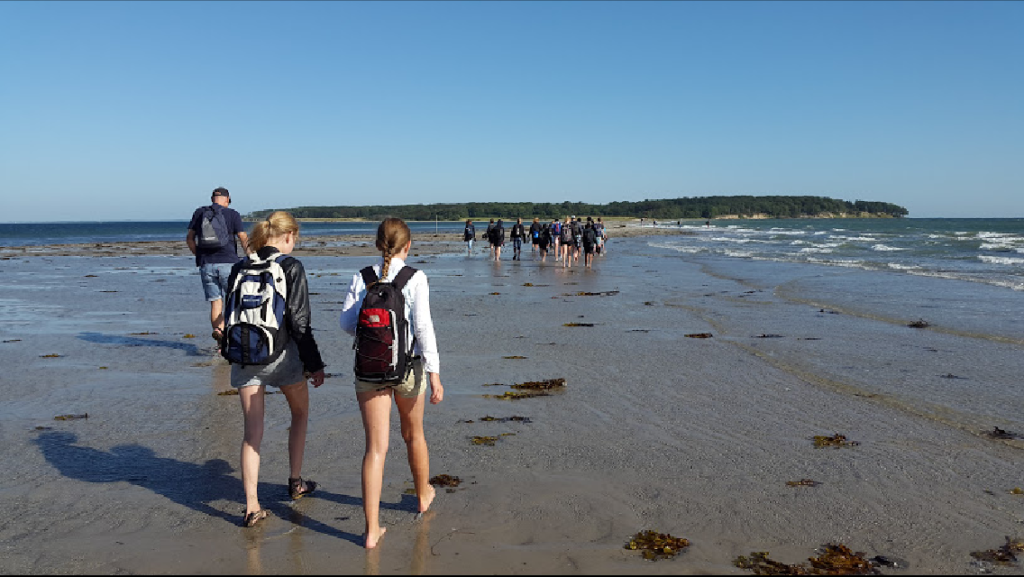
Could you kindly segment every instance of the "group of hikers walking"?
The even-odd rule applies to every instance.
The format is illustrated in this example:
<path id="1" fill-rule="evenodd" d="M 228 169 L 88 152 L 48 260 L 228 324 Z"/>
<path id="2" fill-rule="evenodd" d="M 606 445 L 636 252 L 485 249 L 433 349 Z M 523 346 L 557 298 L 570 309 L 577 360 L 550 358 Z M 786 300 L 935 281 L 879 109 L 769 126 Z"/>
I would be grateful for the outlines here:
<path id="1" fill-rule="evenodd" d="M 513 260 L 522 260 L 522 244 L 528 240 L 531 245 L 531 252 L 539 255 L 542 263 L 546 261 L 547 253 L 554 251 L 556 262 L 561 262 L 563 267 L 567 268 L 578 262 L 581 252 L 584 257 L 584 267 L 592 267 L 594 254 L 605 255 L 607 251 L 606 241 L 608 237 L 605 226 L 600 216 L 595 220 L 589 216 L 584 222 L 573 215 L 565 217 L 564 223 L 555 218 L 549 223 L 541 223 L 539 218 L 535 218 L 527 231 L 524 226 L 521 218 L 517 218 L 516 223 L 511 227 L 509 235 L 513 246 Z M 495 261 L 500 261 L 502 249 L 505 243 L 505 230 L 503 220 L 492 218 L 481 238 L 487 241 L 490 248 L 490 258 Z M 471 255 L 476 235 L 475 226 L 471 219 L 467 219 L 464 232 L 464 240 L 467 245 L 467 255 Z"/>
<path id="2" fill-rule="evenodd" d="M 238 213 L 228 207 L 231 198 L 224 187 L 213 191 L 211 205 L 196 208 L 185 240 L 196 258 L 206 298 L 210 305 L 210 321 L 220 354 L 231 363 L 230 386 L 239 392 L 244 428 L 240 459 L 246 506 L 241 522 L 244 527 L 256 526 L 269 516 L 258 499 L 260 451 L 264 430 L 264 396 L 267 385 L 281 390 L 291 411 L 288 444 L 289 464 L 288 493 L 293 500 L 315 493 L 318 484 L 301 476 L 310 405 L 308 384 L 318 387 L 325 382 L 325 365 L 313 334 L 308 286 L 302 262 L 290 255 L 299 240 L 299 224 L 289 212 L 276 211 L 244 233 Z M 429 305 L 429 289 L 426 274 L 405 264 L 412 242 L 410 228 L 399 218 L 386 218 L 377 228 L 376 246 L 382 257 L 353 276 L 341 311 L 339 327 L 355 337 L 354 386 L 366 437 L 361 478 L 365 523 L 364 548 L 375 548 L 386 530 L 378 523 L 385 457 L 388 449 L 392 400 L 397 406 L 420 513 L 428 510 L 437 491 L 429 484 L 429 456 L 423 428 L 424 405 L 441 403 L 445 392 L 439 377 L 439 356 Z M 236 253 L 236 238 L 247 255 L 240 260 Z"/>
<path id="3" fill-rule="evenodd" d="M 239 214 L 231 208 L 229 191 L 219 186 L 211 195 L 211 204 L 195 209 L 185 240 L 196 259 L 205 296 L 210 305 L 210 322 L 220 355 L 231 364 L 230 386 L 238 391 L 243 417 L 240 466 L 246 506 L 241 525 L 253 528 L 269 516 L 258 499 L 260 452 L 264 431 L 264 395 L 269 385 L 285 395 L 291 415 L 288 444 L 289 462 L 288 493 L 293 500 L 315 493 L 318 483 L 301 477 L 310 404 L 308 386 L 320 387 L 326 378 L 324 361 L 313 333 L 307 276 L 301 262 L 290 255 L 299 240 L 299 223 L 290 213 L 276 210 L 245 233 Z M 385 457 L 388 449 L 392 401 L 397 407 L 420 514 L 428 510 L 437 491 L 429 484 L 429 456 L 423 428 L 424 405 L 441 403 L 445 393 L 439 375 L 439 357 L 429 304 L 429 288 L 425 273 L 406 264 L 412 242 L 410 227 L 399 218 L 386 218 L 378 225 L 376 245 L 382 257 L 354 274 L 343 303 L 339 328 L 354 336 L 354 386 L 366 437 L 361 479 L 365 520 L 364 547 L 375 548 L 386 529 L 378 523 Z M 602 218 L 581 220 L 572 216 L 542 224 L 537 217 L 526 230 L 520 217 L 510 229 L 514 260 L 522 260 L 522 245 L 528 241 L 543 263 L 550 249 L 566 268 L 584 256 L 584 266 L 591 267 L 594 254 L 605 254 L 607 236 Z M 505 241 L 504 222 L 492 218 L 483 236 L 489 243 L 493 260 L 499 261 Z M 476 234 L 472 221 L 467 219 L 465 237 L 470 255 Z M 239 242 L 246 256 L 239 258 L 237 248 Z"/>

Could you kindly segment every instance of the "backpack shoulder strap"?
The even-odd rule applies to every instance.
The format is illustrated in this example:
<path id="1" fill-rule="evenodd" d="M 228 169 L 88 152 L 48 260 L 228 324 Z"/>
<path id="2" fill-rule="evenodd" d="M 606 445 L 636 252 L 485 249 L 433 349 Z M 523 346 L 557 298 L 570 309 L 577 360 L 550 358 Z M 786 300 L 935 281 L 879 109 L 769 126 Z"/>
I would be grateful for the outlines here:
<path id="1" fill-rule="evenodd" d="M 400 270 L 392 284 L 400 290 L 404 288 L 405 284 L 409 281 L 409 279 L 419 270 L 409 266 L 405 266 Z"/>
<path id="2" fill-rule="evenodd" d="M 360 273 L 363 279 L 366 286 L 368 286 L 372 284 L 378 280 L 378 277 L 374 270 L 372 266 L 368 266 L 360 270 Z"/>

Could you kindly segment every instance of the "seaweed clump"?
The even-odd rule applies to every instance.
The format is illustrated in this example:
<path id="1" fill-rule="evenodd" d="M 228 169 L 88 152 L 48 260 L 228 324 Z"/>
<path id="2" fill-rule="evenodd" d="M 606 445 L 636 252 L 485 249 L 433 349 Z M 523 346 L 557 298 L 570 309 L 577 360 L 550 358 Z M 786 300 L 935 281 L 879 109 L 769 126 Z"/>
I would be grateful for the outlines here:
<path id="1" fill-rule="evenodd" d="M 814 444 L 816 448 L 832 447 L 837 448 L 845 446 L 855 446 L 861 444 L 856 441 L 850 441 L 843 435 L 837 433 L 833 436 L 827 436 L 817 435 L 813 437 Z"/>
<path id="2" fill-rule="evenodd" d="M 586 323 L 570 322 L 568 323 L 564 323 L 563 327 L 564 326 L 569 327 L 591 327 L 596 326 L 592 323 Z"/>
<path id="3" fill-rule="evenodd" d="M 528 381 L 511 385 L 511 388 L 516 389 L 547 390 L 565 387 L 566 383 L 565 378 L 554 378 L 540 381 Z"/>
<path id="4" fill-rule="evenodd" d="M 433 477 L 429 480 L 429 484 L 446 487 L 456 487 L 460 485 L 461 481 L 459 477 L 446 474 L 442 474 Z"/>
<path id="5" fill-rule="evenodd" d="M 687 334 L 684 336 L 691 338 L 711 338 L 713 335 L 710 333 L 690 333 L 692 334 Z"/>
<path id="6" fill-rule="evenodd" d="M 1020 438 L 1018 434 L 1001 429 L 998 427 L 994 427 L 994 430 L 986 433 L 989 438 L 1006 440 Z"/>
<path id="7" fill-rule="evenodd" d="M 654 561 L 673 557 L 691 544 L 687 539 L 675 537 L 669 534 L 664 534 L 651 530 L 647 530 L 636 533 L 624 546 L 629 550 L 640 550 L 644 559 Z"/>
<path id="8" fill-rule="evenodd" d="M 489 415 L 479 419 L 482 422 L 498 422 L 502 423 L 510 421 L 527 423 L 531 423 L 533 421 L 528 417 L 518 416 L 514 415 L 509 417 L 494 417 Z M 459 421 L 461 422 L 471 424 L 475 422 L 474 420 Z"/>
<path id="9" fill-rule="evenodd" d="M 820 485 L 820 482 L 805 478 L 798 481 L 787 481 L 786 484 L 793 487 L 804 486 L 814 487 Z"/>
<path id="10" fill-rule="evenodd" d="M 518 400 L 526 398 L 545 396 L 550 396 L 549 393 L 530 391 L 517 392 L 511 391 L 507 391 L 501 395 L 482 395 L 486 398 L 494 398 L 504 400 Z"/>
<path id="11" fill-rule="evenodd" d="M 70 420 L 87 419 L 89 414 L 85 413 L 83 414 L 68 414 L 55 416 L 53 420 L 58 420 L 63 421 Z"/>
<path id="12" fill-rule="evenodd" d="M 920 318 L 919 320 L 908 323 L 907 326 L 913 328 L 925 328 L 930 326 L 928 322 Z"/>
<path id="13" fill-rule="evenodd" d="M 470 439 L 474 445 L 479 445 L 494 446 L 496 442 L 500 437 L 509 436 L 514 436 L 516 433 L 503 433 L 497 436 L 474 436 Z"/>
<path id="14" fill-rule="evenodd" d="M 515 360 L 524 360 L 528 358 L 529 357 L 518 355 L 512 355 L 510 356 L 505 356 L 501 357 L 504 359 Z"/>
<path id="15" fill-rule="evenodd" d="M 1012 539 L 1007 536 L 1004 544 L 997 549 L 991 549 L 984 551 L 979 551 L 971 552 L 970 555 L 976 559 L 993 563 L 1004 566 L 1015 565 L 1017 561 L 1016 553 L 1024 552 L 1024 541 L 1016 539 Z"/>
<path id="16" fill-rule="evenodd" d="M 829 544 L 824 546 L 824 552 L 817 557 L 808 558 L 809 565 L 805 563 L 790 565 L 776 561 L 768 557 L 769 552 L 751 552 L 750 557 L 740 556 L 734 561 L 734 565 L 739 568 L 752 570 L 756 575 L 867 575 L 880 574 L 877 568 L 877 563 L 864 557 L 864 553 L 854 552 L 844 545 L 838 544 Z"/>

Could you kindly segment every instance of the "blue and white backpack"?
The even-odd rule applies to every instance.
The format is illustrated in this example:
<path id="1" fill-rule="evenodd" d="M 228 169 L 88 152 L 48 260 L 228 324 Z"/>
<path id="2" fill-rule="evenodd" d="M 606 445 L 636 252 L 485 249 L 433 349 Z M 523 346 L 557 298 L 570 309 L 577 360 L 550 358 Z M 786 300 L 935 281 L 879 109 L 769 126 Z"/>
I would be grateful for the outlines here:
<path id="1" fill-rule="evenodd" d="M 288 337 L 284 322 L 287 294 L 287 284 L 284 271 L 280 263 L 286 256 L 276 252 L 263 261 L 256 253 L 250 255 L 242 262 L 226 297 L 224 308 L 225 327 L 221 353 L 228 362 L 244 365 L 265 365 L 274 361 L 283 350 Z"/>

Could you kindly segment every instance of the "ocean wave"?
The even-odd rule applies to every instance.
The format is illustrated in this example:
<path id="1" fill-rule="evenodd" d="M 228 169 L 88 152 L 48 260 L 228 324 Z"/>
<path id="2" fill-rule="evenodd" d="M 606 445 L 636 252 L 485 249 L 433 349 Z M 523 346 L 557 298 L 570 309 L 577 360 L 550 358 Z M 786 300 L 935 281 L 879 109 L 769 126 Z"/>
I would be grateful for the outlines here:
<path id="1" fill-rule="evenodd" d="M 905 251 L 905 248 L 893 247 L 882 244 L 876 244 L 872 246 L 872 250 L 882 252 Z"/>
<path id="2" fill-rule="evenodd" d="M 838 240 L 847 241 L 853 241 L 870 242 L 878 240 L 877 238 L 868 236 L 850 236 L 836 235 L 829 238 L 834 238 Z"/>
<path id="3" fill-rule="evenodd" d="M 825 247 L 818 246 L 814 247 L 808 247 L 802 248 L 798 251 L 803 254 L 816 253 L 821 253 L 826 254 L 834 252 L 834 249 L 830 247 Z"/>
<path id="4" fill-rule="evenodd" d="M 982 261 L 989 264 L 1009 265 L 1011 266 L 1024 265 L 1024 258 L 999 257 L 984 255 L 979 255 L 978 258 Z"/>
<path id="5" fill-rule="evenodd" d="M 916 271 L 923 270 L 921 266 L 913 265 L 905 265 L 898 263 L 891 263 L 891 262 L 886 265 L 891 269 L 901 271 Z"/>

